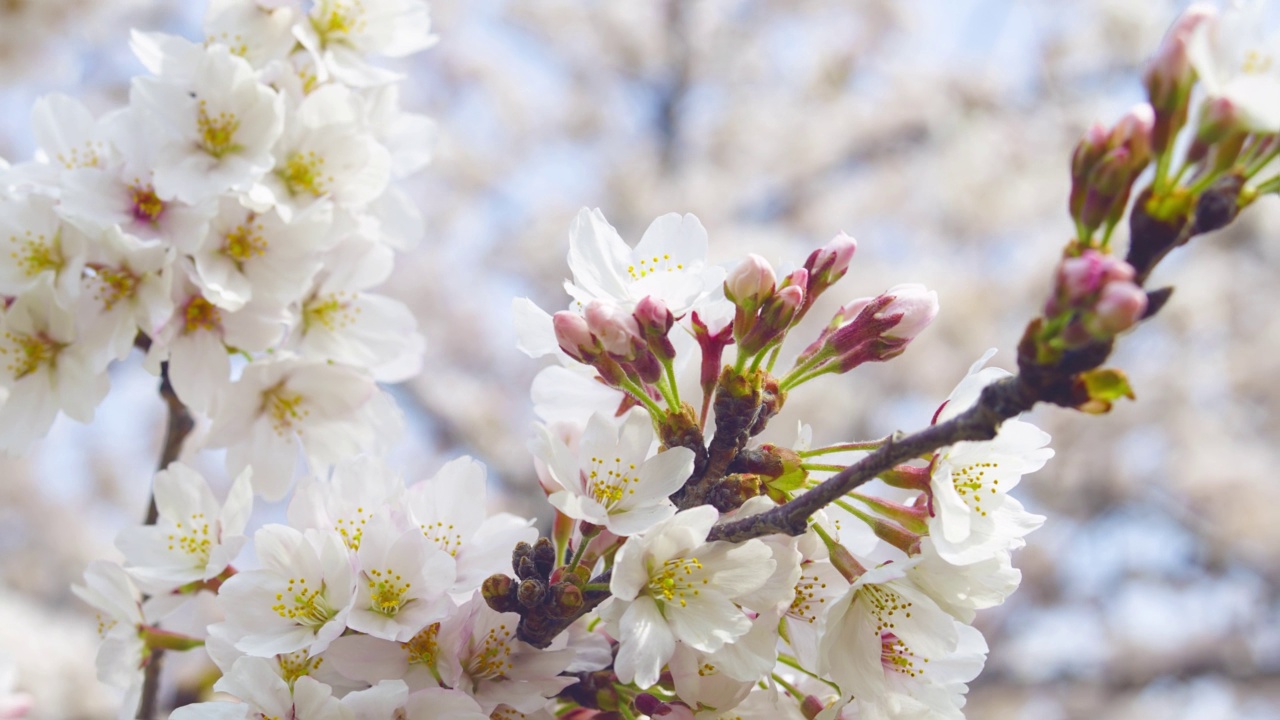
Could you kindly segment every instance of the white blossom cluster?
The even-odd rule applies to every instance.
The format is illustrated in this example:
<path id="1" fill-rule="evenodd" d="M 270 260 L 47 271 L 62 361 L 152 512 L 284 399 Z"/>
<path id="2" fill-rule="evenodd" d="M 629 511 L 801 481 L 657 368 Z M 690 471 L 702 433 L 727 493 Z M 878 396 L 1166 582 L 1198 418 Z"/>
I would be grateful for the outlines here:
<path id="1" fill-rule="evenodd" d="M 927 465 L 902 469 L 901 488 L 881 487 L 881 495 L 854 493 L 822 515 L 802 538 L 771 536 L 738 544 L 706 541 L 721 514 L 708 504 L 678 512 L 669 499 L 691 473 L 695 453 L 684 447 L 658 449 L 648 412 L 627 406 L 657 404 L 672 396 L 699 397 L 697 324 L 726 327 L 745 295 L 765 296 L 807 286 L 805 278 L 778 290 L 774 270 L 755 256 L 727 274 L 706 262 L 707 235 L 694 216 L 667 215 L 654 222 L 635 248 L 628 247 L 598 211 L 583 210 L 570 235 L 571 309 L 551 319 L 526 300 L 517 300 L 522 346 L 533 354 L 555 354 L 561 361 L 534 380 L 536 411 L 546 420 L 533 447 L 550 501 L 564 516 L 601 530 L 585 553 L 615 543 L 609 599 L 598 610 L 605 632 L 618 643 L 613 669 L 618 680 L 663 700 L 677 716 L 718 717 L 861 717 L 961 717 L 965 686 L 982 669 L 987 645 L 971 624 L 976 610 L 1000 604 L 1017 587 L 1021 574 L 1011 566 L 1011 554 L 1044 519 L 1025 510 L 1007 491 L 1052 456 L 1047 435 L 1025 421 L 1010 420 L 990 442 L 960 443 L 938 452 Z M 646 401 L 631 396 L 627 380 L 611 390 L 586 371 L 576 351 L 593 344 L 615 360 L 642 342 L 644 309 L 656 301 L 684 317 L 669 337 L 675 346 L 674 373 L 645 387 Z M 856 300 L 843 307 L 831 325 L 852 328 L 861 309 L 875 303 L 897 323 L 886 332 L 907 341 L 927 325 L 937 311 L 936 296 L 919 286 L 899 285 L 878 298 Z M 842 466 L 858 456 L 843 447 L 808 449 L 806 427 L 795 453 L 798 473 L 775 477 L 769 494 L 751 499 L 726 517 L 750 516 L 817 484 L 824 455 L 840 453 Z M 977 363 L 934 418 L 943 421 L 974 404 L 982 387 L 1008 373 L 983 366 L 989 355 Z M 812 256 L 807 266 L 833 279 L 843 275 L 855 248 L 852 239 L 841 235 Z"/>
<path id="2" fill-rule="evenodd" d="M 968 684 L 982 669 L 988 647 L 973 623 L 976 611 L 1003 603 L 1022 580 L 1010 557 L 1044 521 L 1008 493 L 1052 456 L 1047 433 L 1015 417 L 990 440 L 955 443 L 881 474 L 813 515 L 803 535 L 764 534 L 737 542 L 712 539 L 716 530 L 797 500 L 886 439 L 813 447 L 806 426 L 792 449 L 753 440 L 803 385 L 901 355 L 939 312 L 936 293 L 910 283 L 843 304 L 805 347 L 783 350 L 790 333 L 851 266 L 857 243 L 841 234 L 785 274 L 755 254 L 728 270 L 707 262 L 708 234 L 694 215 L 660 216 L 632 248 L 597 210 L 582 210 L 570 228 L 568 309 L 551 315 L 524 299 L 514 303 L 523 351 L 558 360 L 533 383 L 538 424 L 530 450 L 556 519 L 550 538 L 538 538 L 530 520 L 485 512 L 485 468 L 465 456 L 409 487 L 382 460 L 399 418 L 375 382 L 405 379 L 419 368 L 422 340 L 404 306 L 366 291 L 389 274 L 393 252 L 415 236 L 412 204 L 390 183 L 425 164 L 431 123 L 398 110 L 395 74 L 369 63 L 370 55 L 403 56 L 431 44 L 425 4 L 417 0 L 325 0 L 308 5 L 262 0 L 222 0 L 210 8 L 204 44 L 163 35 L 136 35 L 133 47 L 153 76 L 135 80 L 128 107 L 97 119 L 70 97 L 46 98 L 35 110 L 42 157 L 4 170 L 0 228 L 1 444 L 18 451 L 45 432 L 59 411 L 86 421 L 107 390 L 106 368 L 138 345 L 201 424 L 200 447 L 225 449 L 233 484 L 223 501 L 195 469 L 175 461 L 153 478 L 157 522 L 119 535 L 124 564 L 96 561 L 75 593 L 99 610 L 99 676 L 127 691 L 120 717 L 133 717 L 156 652 L 204 648 L 221 673 L 211 689 L 232 698 L 178 707 L 176 720 L 364 720 L 594 716 L 709 718 L 961 718 Z M 933 414 L 935 425 L 959 416 L 1007 372 L 986 367 L 987 353 Z M 238 570 L 254 496 L 281 499 L 292 491 L 286 520 L 253 533 L 257 566 Z M 221 620 L 192 637 L 161 627 L 174 611 L 202 593 L 214 593 Z M 1092 284 L 1085 303 L 1047 312 L 1081 320 L 1106 319 Z M 1088 327 L 1091 337 L 1111 336 L 1135 323 L 1143 309 L 1126 306 L 1125 325 Z M 1096 259 L 1063 275 L 1094 278 Z M 308 470 L 293 488 L 299 448 Z"/>
<path id="3" fill-rule="evenodd" d="M 252 466 L 254 490 L 268 499 L 280 499 L 292 483 L 299 445 L 311 469 L 321 470 L 348 456 L 385 448 L 400 424 L 397 410 L 375 383 L 410 378 L 420 367 L 423 342 L 407 306 L 371 291 L 391 272 L 394 251 L 414 241 L 421 231 L 411 201 L 390 182 L 420 169 L 430 159 L 431 122 L 399 109 L 397 76 L 368 63 L 369 54 L 404 55 L 432 44 L 425 5 L 417 2 L 319 2 L 304 11 L 300 4 L 219 0 L 210 7 L 201 44 L 162 34 L 134 34 L 133 49 L 153 75 L 134 79 L 128 106 L 97 117 L 72 97 L 43 97 L 32 113 L 39 149 L 36 160 L 3 169 L 0 179 L 0 450 L 21 452 L 45 433 L 58 412 L 87 422 L 108 389 L 107 367 L 137 346 L 146 349 L 146 366 L 158 373 L 163 365 L 177 398 L 208 425 L 201 446 L 226 449 L 232 474 Z"/>

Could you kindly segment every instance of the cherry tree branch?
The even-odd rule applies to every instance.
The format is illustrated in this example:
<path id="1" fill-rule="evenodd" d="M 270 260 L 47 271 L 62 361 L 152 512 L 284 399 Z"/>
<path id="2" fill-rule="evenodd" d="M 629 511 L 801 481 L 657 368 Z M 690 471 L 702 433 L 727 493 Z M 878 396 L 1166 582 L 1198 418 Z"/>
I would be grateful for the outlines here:
<path id="1" fill-rule="evenodd" d="M 164 470 L 178 458 L 184 441 L 194 427 L 194 420 L 189 410 L 176 395 L 169 378 L 168 363 L 164 362 L 161 367 L 161 377 L 160 394 L 167 406 L 167 420 L 165 437 L 157 470 Z M 163 649 L 152 649 L 144 671 L 144 679 L 137 716 L 138 720 L 151 720 L 157 716 L 157 703 Z M 153 491 L 150 499 L 144 525 L 154 525 L 158 519 L 158 509 Z"/>

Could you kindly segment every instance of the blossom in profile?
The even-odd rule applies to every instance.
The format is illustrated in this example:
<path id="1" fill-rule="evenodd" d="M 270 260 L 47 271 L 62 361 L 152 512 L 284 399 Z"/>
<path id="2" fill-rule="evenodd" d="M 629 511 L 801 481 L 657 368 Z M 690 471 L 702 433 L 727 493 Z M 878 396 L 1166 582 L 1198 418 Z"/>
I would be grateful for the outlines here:
<path id="1" fill-rule="evenodd" d="M 1040 526 L 1045 518 L 1028 512 L 1008 492 L 1017 485 L 1023 475 L 1040 469 L 1054 453 L 1048 446 L 1050 436 L 1032 424 L 1012 417 L 1002 424 L 996 437 L 989 441 L 956 443 L 940 450 L 935 456 L 931 470 L 932 515 L 929 520 L 930 533 L 938 554 L 949 563 L 966 564 L 989 559 L 1008 549 L 1022 547 L 1023 537 Z M 983 367 L 993 350 L 973 365 L 938 414 L 936 422 L 946 421 L 975 404 L 984 386 L 1011 374 L 1001 369 Z"/>
<path id="2" fill-rule="evenodd" d="M 694 454 L 689 448 L 675 447 L 650 455 L 654 440 L 652 423 L 646 412 L 633 411 L 619 424 L 598 413 L 591 416 L 575 451 L 543 425 L 538 427 L 539 434 L 532 447 L 535 456 L 546 465 L 548 474 L 561 488 L 550 495 L 549 502 L 569 517 L 605 527 L 615 535 L 626 536 L 641 533 L 675 514 L 675 507 L 668 498 L 683 486 L 693 470 Z"/>

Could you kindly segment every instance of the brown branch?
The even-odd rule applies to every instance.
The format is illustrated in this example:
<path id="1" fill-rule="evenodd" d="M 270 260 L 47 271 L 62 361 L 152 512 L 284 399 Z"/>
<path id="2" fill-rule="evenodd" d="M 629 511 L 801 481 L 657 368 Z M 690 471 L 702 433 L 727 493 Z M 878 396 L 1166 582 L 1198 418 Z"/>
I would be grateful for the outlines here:
<path id="1" fill-rule="evenodd" d="M 157 470 L 165 470 L 179 455 L 184 441 L 194 427 L 194 420 L 189 410 L 176 395 L 169 379 L 168 362 L 161 364 L 161 379 L 160 394 L 166 403 L 168 414 L 165 437 Z M 151 720 L 156 717 L 161 665 L 163 650 L 155 649 L 150 652 L 144 672 L 144 679 L 137 716 L 138 720 Z M 158 509 L 153 491 L 150 500 L 144 525 L 154 525 L 158 519 Z"/>
<path id="2" fill-rule="evenodd" d="M 766 535 L 780 533 L 795 536 L 806 532 L 809 516 L 864 483 L 899 464 L 957 442 L 988 440 L 995 436 L 1002 422 L 1031 408 L 1037 401 L 1036 392 L 1020 374 L 996 382 L 984 389 L 976 405 L 949 420 L 907 436 L 898 433 L 891 437 L 877 450 L 791 501 L 754 516 L 719 525 L 712 529 L 708 540 L 739 542 Z"/>

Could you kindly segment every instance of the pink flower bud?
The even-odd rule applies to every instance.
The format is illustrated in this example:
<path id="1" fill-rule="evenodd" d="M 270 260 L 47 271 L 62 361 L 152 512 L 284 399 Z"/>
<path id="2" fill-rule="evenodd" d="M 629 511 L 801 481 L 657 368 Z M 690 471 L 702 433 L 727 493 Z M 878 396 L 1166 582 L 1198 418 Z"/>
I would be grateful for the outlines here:
<path id="1" fill-rule="evenodd" d="M 581 316 L 575 313 L 567 311 L 556 312 L 553 318 L 553 327 L 557 341 L 561 349 L 576 360 L 587 363 L 589 359 L 598 353 L 599 347 L 588 327 L 586 320 Z"/>
<path id="2" fill-rule="evenodd" d="M 588 303 L 584 311 L 586 325 L 606 352 L 618 359 L 634 359 L 636 347 L 644 344 L 638 324 L 633 316 L 615 305 L 596 300 Z"/>
<path id="3" fill-rule="evenodd" d="M 845 275 L 857 247 L 856 240 L 847 234 L 841 233 L 822 247 L 812 252 L 806 261 L 804 267 L 809 273 L 809 284 L 807 290 L 812 299 Z"/>
<path id="4" fill-rule="evenodd" d="M 1155 111 L 1149 103 L 1141 103 L 1132 107 L 1117 123 L 1110 134 L 1109 143 L 1112 147 L 1124 147 L 1128 148 L 1132 162 L 1145 166 L 1151 157 L 1151 136 L 1155 123 Z"/>
<path id="5" fill-rule="evenodd" d="M 1135 275 L 1134 269 L 1126 262 L 1114 256 L 1104 254 L 1094 249 L 1087 249 L 1080 256 L 1063 259 L 1058 268 L 1056 293 L 1058 304 L 1067 307 L 1079 307 L 1088 304 L 1107 283 L 1131 281 Z"/>
<path id="6" fill-rule="evenodd" d="M 1115 335 L 1135 325 L 1142 317 L 1146 310 L 1148 301 L 1146 293 L 1139 287 L 1131 282 L 1122 281 L 1109 283 L 1104 287 L 1095 306 L 1096 318 L 1096 327 L 1090 327 L 1108 335 Z"/>
<path id="7" fill-rule="evenodd" d="M 749 254 L 747 258 L 729 273 L 724 284 L 726 297 L 740 307 L 755 308 L 772 294 L 776 287 L 776 274 L 768 262 L 763 258 L 755 254 Z"/>
<path id="8" fill-rule="evenodd" d="M 642 331 L 646 336 L 651 334 L 664 335 L 669 332 L 674 322 L 674 317 L 665 302 L 660 299 L 650 296 L 646 296 L 636 305 L 633 315 Z"/>
<path id="9" fill-rule="evenodd" d="M 1194 3 L 1174 22 L 1143 73 L 1143 84 L 1147 91 L 1148 98 L 1156 113 L 1156 120 L 1152 134 L 1152 148 L 1157 155 L 1165 153 L 1186 121 L 1191 90 L 1195 77 L 1188 51 L 1190 39 L 1200 27 L 1217 22 L 1217 9 L 1206 3 Z"/>
<path id="10" fill-rule="evenodd" d="M 876 315 L 880 318 L 886 318 L 898 314 L 902 316 L 898 323 L 889 331 L 885 333 L 885 337 L 906 340 L 911 340 L 930 324 L 937 314 L 939 309 L 937 293 L 926 289 L 923 285 L 912 283 L 893 286 L 884 295 L 893 298 L 887 306 Z"/>
<path id="11" fill-rule="evenodd" d="M 1188 87 L 1195 78 L 1187 52 L 1187 43 L 1198 27 L 1205 23 L 1216 22 L 1218 11 L 1213 5 L 1206 3 L 1195 3 L 1189 7 L 1172 24 L 1143 72 L 1143 82 L 1153 106 L 1163 110 L 1176 109 L 1182 89 Z"/>

